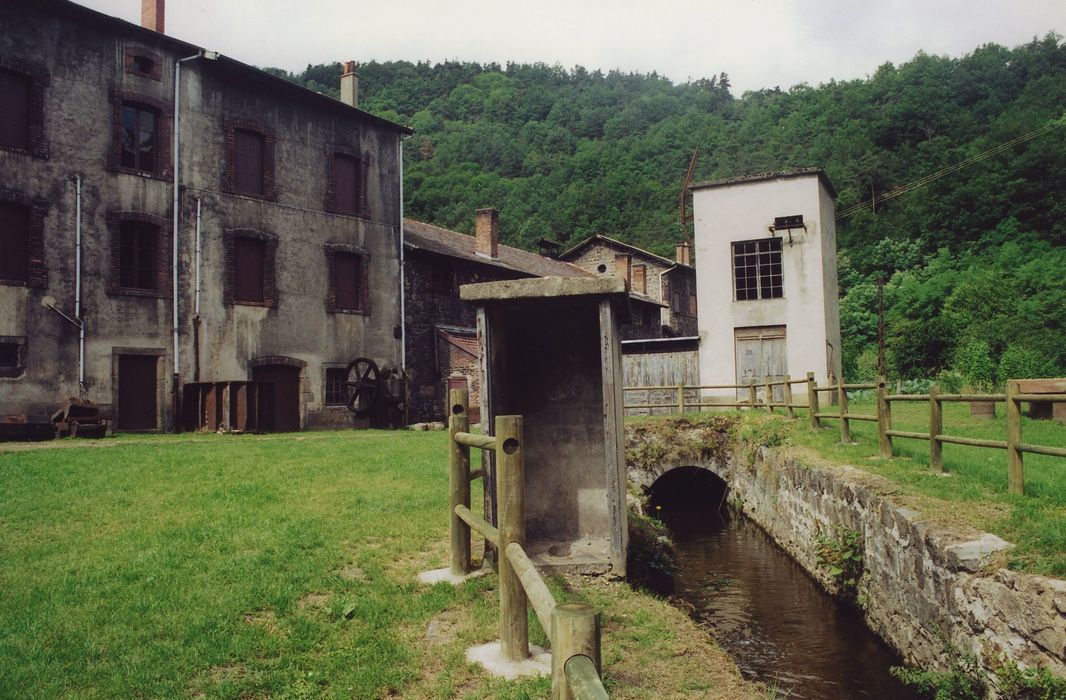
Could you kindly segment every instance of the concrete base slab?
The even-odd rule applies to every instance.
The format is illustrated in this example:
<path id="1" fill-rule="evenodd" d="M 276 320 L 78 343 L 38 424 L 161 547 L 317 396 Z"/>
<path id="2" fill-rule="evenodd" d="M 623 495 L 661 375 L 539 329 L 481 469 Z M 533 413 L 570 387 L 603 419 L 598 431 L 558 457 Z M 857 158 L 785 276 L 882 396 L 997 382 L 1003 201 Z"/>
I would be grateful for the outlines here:
<path id="1" fill-rule="evenodd" d="M 483 568 L 475 570 L 465 575 L 456 575 L 451 572 L 450 567 L 422 572 L 417 574 L 416 578 L 419 583 L 430 585 L 442 582 L 457 586 L 468 580 L 473 579 L 488 574 L 491 570 Z"/>
<path id="2" fill-rule="evenodd" d="M 492 642 L 469 648 L 466 653 L 467 660 L 482 666 L 492 675 L 511 680 L 521 677 L 536 676 L 546 676 L 551 674 L 551 654 L 538 646 L 530 645 L 530 657 L 521 661 L 512 661 L 503 657 L 500 642 Z"/>

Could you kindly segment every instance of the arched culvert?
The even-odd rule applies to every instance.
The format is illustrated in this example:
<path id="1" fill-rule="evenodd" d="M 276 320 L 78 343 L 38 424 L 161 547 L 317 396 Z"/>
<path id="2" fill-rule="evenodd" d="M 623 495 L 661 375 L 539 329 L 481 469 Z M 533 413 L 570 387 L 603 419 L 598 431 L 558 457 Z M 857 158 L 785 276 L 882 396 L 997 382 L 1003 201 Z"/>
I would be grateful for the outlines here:
<path id="1" fill-rule="evenodd" d="M 724 510 L 728 488 L 724 480 L 709 470 L 693 466 L 681 466 L 662 474 L 647 490 L 647 513 L 673 527 L 677 518 L 682 517 L 687 520 L 694 518 L 711 517 L 717 518 L 719 513 Z"/>

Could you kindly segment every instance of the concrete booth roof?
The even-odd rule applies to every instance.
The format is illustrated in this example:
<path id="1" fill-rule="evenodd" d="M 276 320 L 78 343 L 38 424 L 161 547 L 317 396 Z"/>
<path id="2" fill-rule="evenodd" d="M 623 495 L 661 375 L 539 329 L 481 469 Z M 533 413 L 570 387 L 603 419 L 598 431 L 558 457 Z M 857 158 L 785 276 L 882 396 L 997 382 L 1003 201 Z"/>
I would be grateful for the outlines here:
<path id="1" fill-rule="evenodd" d="M 542 277 L 471 284 L 460 286 L 460 299 L 480 305 L 524 304 L 533 302 L 582 297 L 599 296 L 611 298 L 621 323 L 629 323 L 631 314 L 629 304 L 630 299 L 624 279 L 616 277 L 577 278 Z"/>

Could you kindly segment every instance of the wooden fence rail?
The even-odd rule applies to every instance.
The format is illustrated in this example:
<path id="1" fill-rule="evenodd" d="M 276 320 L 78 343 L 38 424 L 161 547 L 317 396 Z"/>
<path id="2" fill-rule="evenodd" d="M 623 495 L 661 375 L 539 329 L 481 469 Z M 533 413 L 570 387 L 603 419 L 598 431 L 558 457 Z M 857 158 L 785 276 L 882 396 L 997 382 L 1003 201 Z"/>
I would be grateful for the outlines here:
<path id="1" fill-rule="evenodd" d="M 600 614 L 593 606 L 579 603 L 558 604 L 524 549 L 525 533 L 523 440 L 522 416 L 497 416 L 495 426 L 495 437 L 471 434 L 469 430 L 468 389 L 452 389 L 450 393 L 449 454 L 451 573 L 460 576 L 471 573 L 471 530 L 478 532 L 499 550 L 499 621 L 501 653 L 512 662 L 529 658 L 527 609 L 531 605 L 543 629 L 550 638 L 553 698 L 564 700 L 600 700 L 608 698 L 601 679 Z M 471 447 L 495 452 L 498 514 L 498 529 L 470 510 L 470 481 L 484 474 L 470 470 L 470 451 Z"/>
<path id="2" fill-rule="evenodd" d="M 761 382 L 735 385 L 683 385 L 655 387 L 625 387 L 623 392 L 647 392 L 668 390 L 676 392 L 676 401 L 669 403 L 626 403 L 624 409 L 647 409 L 664 408 L 702 411 L 706 408 L 744 408 L 750 410 L 761 408 L 770 414 L 777 408 L 785 408 L 790 418 L 795 418 L 794 408 L 807 408 L 811 429 L 821 429 L 823 419 L 838 419 L 841 443 L 851 443 L 850 421 L 877 422 L 879 451 L 882 458 L 893 458 L 893 438 L 928 441 L 930 446 L 930 468 L 936 472 L 944 472 L 943 444 L 1006 450 L 1008 455 L 1008 491 L 1013 494 L 1024 494 L 1024 453 L 1066 458 L 1066 448 L 1039 445 L 1022 442 L 1021 407 L 1022 402 L 1066 403 L 1066 393 L 1021 393 L 1017 380 L 1008 380 L 1006 393 L 986 394 L 969 393 L 941 394 L 935 385 L 928 394 L 888 394 L 883 377 L 874 383 L 850 383 L 830 381 L 829 385 L 817 386 L 813 372 L 808 372 L 804 380 L 794 380 L 786 375 L 783 380 L 765 379 Z M 942 404 L 946 402 L 993 402 L 1006 404 L 1007 434 L 1005 440 L 990 440 L 944 434 Z M 930 416 L 928 432 L 901 431 L 892 428 L 892 404 L 898 402 L 929 402 Z M 848 391 L 876 390 L 876 414 L 850 413 Z M 711 389 L 747 392 L 747 401 L 721 403 L 703 400 L 702 391 Z M 795 403 L 791 387 L 797 384 L 807 384 L 807 403 Z M 836 398 L 836 411 L 822 411 L 820 394 L 828 394 Z M 773 400 L 773 388 L 781 386 L 785 399 L 779 402 Z M 760 403 L 756 387 L 763 388 L 765 395 Z M 686 400 L 685 391 L 691 392 Z"/>

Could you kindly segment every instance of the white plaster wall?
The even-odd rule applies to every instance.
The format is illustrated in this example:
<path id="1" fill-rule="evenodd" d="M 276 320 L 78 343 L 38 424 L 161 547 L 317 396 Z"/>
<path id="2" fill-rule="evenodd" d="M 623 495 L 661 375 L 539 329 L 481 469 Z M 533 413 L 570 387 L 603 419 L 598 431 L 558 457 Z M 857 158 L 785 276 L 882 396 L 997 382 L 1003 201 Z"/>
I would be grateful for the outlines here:
<path id="1" fill-rule="evenodd" d="M 786 325 L 787 372 L 797 379 L 812 370 L 820 383 L 826 381 L 829 367 L 826 340 L 833 344 L 834 370 L 839 375 L 839 329 L 833 201 L 816 174 L 805 176 L 741 183 L 694 190 L 695 240 L 700 348 L 700 376 L 702 384 L 734 384 L 736 379 L 734 328 Z M 791 231 L 791 245 L 787 231 L 775 234 L 782 238 L 783 298 L 774 299 L 734 301 L 731 242 L 767 238 L 775 217 L 802 214 L 807 228 Z M 710 394 L 733 395 L 729 390 Z"/>

